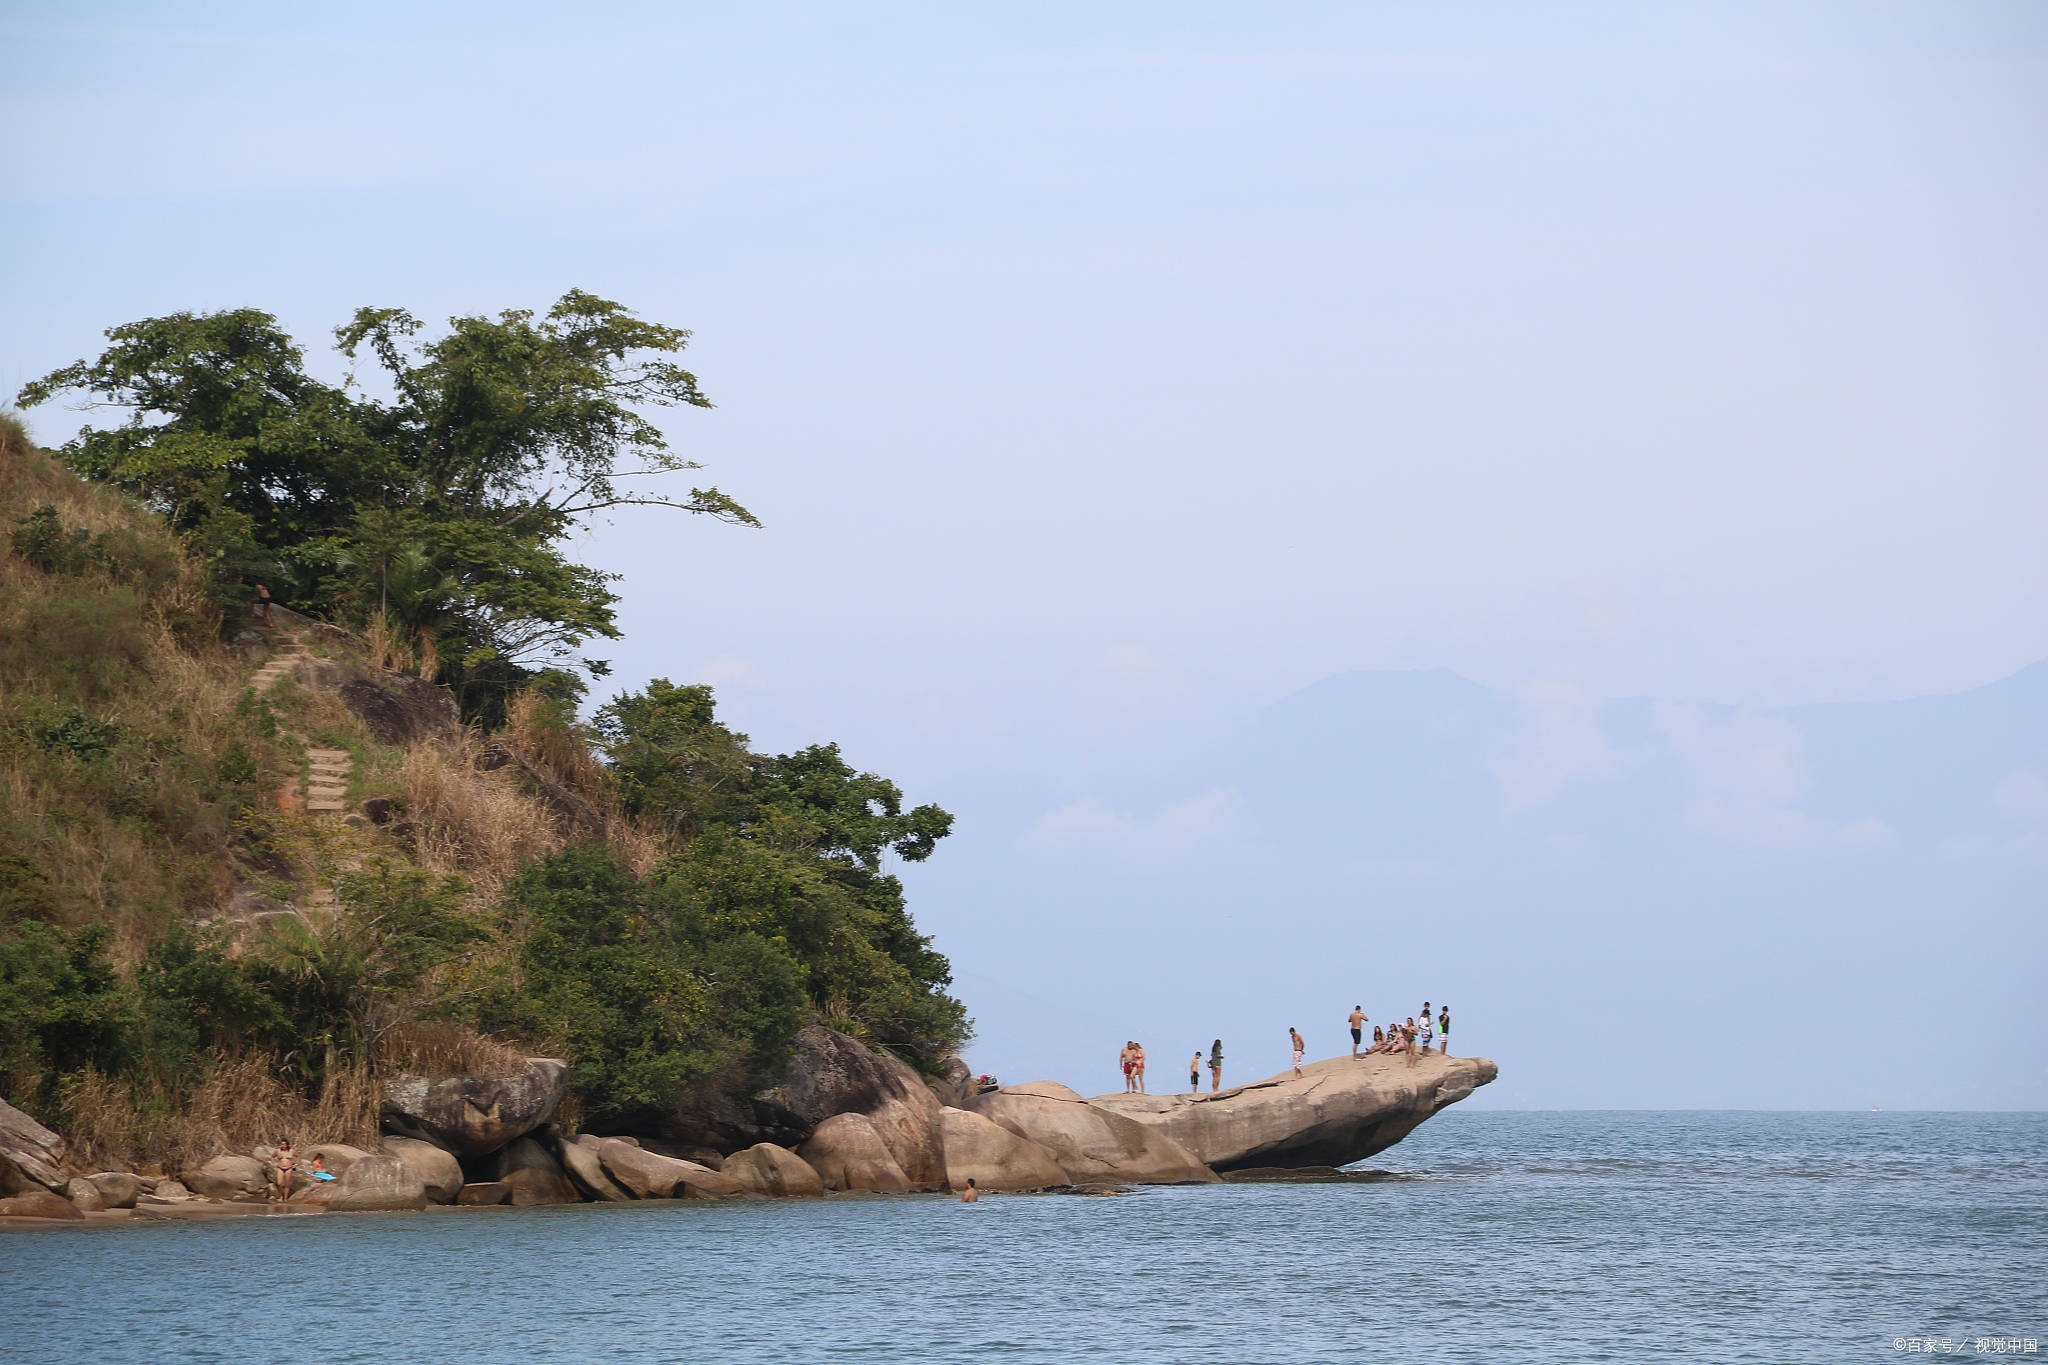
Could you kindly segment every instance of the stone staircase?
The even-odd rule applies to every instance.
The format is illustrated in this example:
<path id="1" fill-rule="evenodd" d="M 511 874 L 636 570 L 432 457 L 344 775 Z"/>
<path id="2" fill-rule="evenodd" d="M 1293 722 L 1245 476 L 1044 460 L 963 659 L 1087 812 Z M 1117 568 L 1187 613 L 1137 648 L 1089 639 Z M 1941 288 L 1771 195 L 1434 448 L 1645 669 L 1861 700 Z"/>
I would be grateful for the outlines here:
<path id="1" fill-rule="evenodd" d="M 255 673 L 251 679 L 251 684 L 259 694 L 267 692 L 285 677 L 295 672 L 299 664 L 311 656 L 303 643 L 295 639 L 287 639 Z"/>
<path id="2" fill-rule="evenodd" d="M 310 746 L 306 749 L 310 771 L 304 784 L 305 810 L 313 815 L 340 815 L 347 809 L 347 788 L 353 765 L 353 758 L 347 750 Z M 268 692 L 282 679 L 293 674 L 311 655 L 302 641 L 288 637 L 250 679 L 258 694 Z"/>

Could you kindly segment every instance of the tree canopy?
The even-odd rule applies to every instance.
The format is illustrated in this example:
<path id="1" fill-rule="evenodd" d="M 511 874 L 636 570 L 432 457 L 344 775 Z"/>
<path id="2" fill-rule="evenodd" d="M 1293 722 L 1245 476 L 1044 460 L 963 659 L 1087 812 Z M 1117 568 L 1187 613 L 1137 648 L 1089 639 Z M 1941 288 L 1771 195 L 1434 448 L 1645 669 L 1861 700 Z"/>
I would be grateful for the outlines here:
<path id="1" fill-rule="evenodd" d="M 309 376 L 301 349 L 267 312 L 175 313 L 111 329 L 107 350 L 26 384 L 15 401 L 28 407 L 72 391 L 127 417 L 114 426 L 89 426 L 60 452 L 81 475 L 121 487 L 163 513 L 217 568 L 227 598 L 260 577 L 285 606 L 355 624 L 380 614 L 396 633 L 419 642 L 471 705 L 569 657 L 587 639 L 617 636 L 611 576 L 569 559 L 565 541 L 586 519 L 623 506 L 657 506 L 751 527 L 757 519 L 719 489 L 639 482 L 700 468 L 673 451 L 644 408 L 711 406 L 694 375 L 676 362 L 691 333 L 638 318 L 620 304 L 572 289 L 541 317 L 528 309 L 450 319 L 447 334 L 427 339 L 422 322 L 401 308 L 363 308 L 335 333 L 338 350 L 353 366 L 370 368 L 385 394 L 374 396 L 353 371 L 339 386 Z"/>

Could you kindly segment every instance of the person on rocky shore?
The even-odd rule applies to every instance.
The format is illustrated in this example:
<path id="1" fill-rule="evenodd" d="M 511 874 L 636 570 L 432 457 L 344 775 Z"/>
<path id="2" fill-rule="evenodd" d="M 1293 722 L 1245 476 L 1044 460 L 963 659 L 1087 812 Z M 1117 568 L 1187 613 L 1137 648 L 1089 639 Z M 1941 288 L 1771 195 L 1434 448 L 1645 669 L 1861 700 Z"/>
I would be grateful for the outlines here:
<path id="1" fill-rule="evenodd" d="M 273 1154 L 276 1190 L 276 1198 L 281 1201 L 289 1201 L 293 1176 L 296 1166 L 296 1153 L 288 1137 L 281 1137 L 278 1142 Z"/>
<path id="2" fill-rule="evenodd" d="M 1301 1066 L 1305 1053 L 1305 1043 L 1298 1030 L 1291 1026 L 1289 1030 L 1292 1052 L 1292 1067 L 1296 1076 L 1302 1076 Z"/>
<path id="3" fill-rule="evenodd" d="M 1224 1055 L 1221 1041 L 1219 1037 L 1213 1041 L 1209 1059 L 1212 1082 L 1212 1094 L 1220 1089 L 1220 1080 L 1224 1062 Z"/>
<path id="4" fill-rule="evenodd" d="M 1348 1017 L 1352 1046 L 1352 1058 L 1357 1059 L 1360 1055 L 1360 1047 L 1363 1035 L 1363 1025 L 1369 1020 L 1361 1005 L 1356 1005 Z"/>
<path id="5" fill-rule="evenodd" d="M 1146 1068 L 1146 1054 L 1142 1045 L 1132 1042 L 1133 1052 L 1134 1074 L 1137 1093 L 1142 1094 L 1147 1093 L 1145 1076 Z"/>
<path id="6" fill-rule="evenodd" d="M 1197 1049 L 1192 1055 L 1190 1065 L 1190 1094 L 1193 1095 L 1199 1092 L 1199 1074 L 1202 1058 L 1201 1050 Z"/>
<path id="7" fill-rule="evenodd" d="M 1125 1093 L 1133 1093 L 1135 1087 L 1134 1080 L 1134 1064 L 1133 1052 L 1136 1044 L 1128 1039 L 1119 1052 L 1119 1066 L 1124 1078 Z"/>
<path id="8" fill-rule="evenodd" d="M 1431 1002 L 1425 1001 L 1420 1017 L 1419 1030 L 1420 1051 L 1424 1054 L 1428 1053 L 1434 1040 L 1434 1022 Z"/>
<path id="9" fill-rule="evenodd" d="M 1450 1016 L 1447 1003 L 1442 1006 L 1438 1022 L 1439 1048 L 1440 1054 L 1445 1057 L 1449 1056 L 1448 1049 L 1450 1026 Z"/>
<path id="10" fill-rule="evenodd" d="M 1412 1067 L 1416 1060 L 1416 1047 L 1417 1031 L 1414 1018 L 1410 1016 L 1402 1027 L 1404 1046 L 1407 1058 L 1407 1064 Z"/>

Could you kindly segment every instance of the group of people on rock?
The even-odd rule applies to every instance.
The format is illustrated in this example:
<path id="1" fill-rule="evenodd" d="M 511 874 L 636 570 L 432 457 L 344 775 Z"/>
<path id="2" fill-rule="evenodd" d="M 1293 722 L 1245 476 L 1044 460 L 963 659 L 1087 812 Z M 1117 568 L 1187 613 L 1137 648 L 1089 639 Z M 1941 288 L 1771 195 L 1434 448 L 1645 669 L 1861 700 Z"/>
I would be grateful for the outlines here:
<path id="1" fill-rule="evenodd" d="M 1428 1053 L 1433 1044 L 1439 1047 L 1440 1055 L 1448 1057 L 1451 1017 L 1447 1003 L 1432 1016 L 1432 1003 L 1426 1000 L 1418 1016 L 1410 1016 L 1385 1028 L 1374 1024 L 1371 1046 L 1364 1046 L 1363 1027 L 1369 1020 L 1361 1005 L 1356 1005 L 1348 1018 L 1352 1042 L 1353 1059 L 1381 1053 L 1405 1052 L 1409 1066 L 1413 1065 L 1418 1055 Z"/>

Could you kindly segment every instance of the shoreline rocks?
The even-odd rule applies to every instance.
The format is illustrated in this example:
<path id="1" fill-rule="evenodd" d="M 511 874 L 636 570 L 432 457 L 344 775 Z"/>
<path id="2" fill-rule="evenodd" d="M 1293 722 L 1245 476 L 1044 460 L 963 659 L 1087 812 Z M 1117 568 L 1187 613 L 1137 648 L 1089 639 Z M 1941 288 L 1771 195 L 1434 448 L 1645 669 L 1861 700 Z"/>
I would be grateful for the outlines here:
<path id="1" fill-rule="evenodd" d="M 884 1193 L 908 1193 L 914 1187 L 872 1121 L 862 1113 L 841 1113 L 825 1118 L 797 1154 L 817 1172 L 826 1190 Z"/>
<path id="2" fill-rule="evenodd" d="M 0 1100 L 0 1197 L 31 1193 L 34 1186 L 55 1194 L 64 1189 L 70 1177 L 64 1166 L 69 1146 L 63 1138 L 5 1100 Z"/>
<path id="3" fill-rule="evenodd" d="M 1160 1184 L 1217 1182 L 1216 1173 L 1173 1137 L 1099 1104 L 1040 1092 L 1043 1082 L 1030 1087 L 1007 1087 L 969 1099 L 968 1110 L 1048 1150 L 1073 1183 L 1100 1181 Z"/>
<path id="4" fill-rule="evenodd" d="M 1048 1189 L 1073 1183 L 1051 1149 L 1014 1133 L 982 1115 L 957 1107 L 943 1108 L 941 1114 L 949 1188 L 958 1193 L 971 1177 L 979 1190 L 1006 1191 Z"/>
<path id="5" fill-rule="evenodd" d="M 917 1072 L 897 1059 L 875 1051 L 850 1036 L 817 1024 L 798 1031 L 789 1070 L 783 1083 L 759 1096 L 803 1118 L 815 1127 L 809 1141 L 816 1141 L 823 1124 L 849 1114 L 866 1118 L 911 1189 L 929 1190 L 946 1188 L 945 1148 L 939 1130 L 940 1100 Z"/>
<path id="6" fill-rule="evenodd" d="M 1423 1121 L 1497 1078 L 1498 1068 L 1491 1060 L 1422 1055 L 1411 1068 L 1402 1056 L 1385 1054 L 1357 1059 L 1342 1057 L 1305 1064 L 1301 1078 L 1289 1073 L 1209 1095 L 1102 1095 L 1089 1101 L 1177 1142 L 1219 1172 L 1247 1167 L 1343 1166 L 1364 1159 L 1397 1143 Z"/>
<path id="7" fill-rule="evenodd" d="M 550 1120 L 566 1091 L 570 1063 L 557 1059 L 529 1058 L 524 1072 L 506 1076 L 404 1074 L 385 1080 L 380 1117 L 385 1130 L 401 1136 L 429 1142 L 461 1158 L 491 1155 Z"/>

